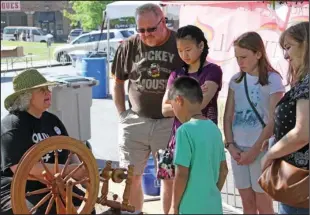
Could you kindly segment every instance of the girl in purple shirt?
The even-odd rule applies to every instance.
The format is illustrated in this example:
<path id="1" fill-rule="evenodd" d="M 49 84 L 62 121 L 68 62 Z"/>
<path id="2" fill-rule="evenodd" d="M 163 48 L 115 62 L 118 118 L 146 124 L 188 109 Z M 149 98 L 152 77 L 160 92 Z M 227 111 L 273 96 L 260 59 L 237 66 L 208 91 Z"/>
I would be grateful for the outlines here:
<path id="1" fill-rule="evenodd" d="M 171 135 L 167 149 L 159 154 L 162 154 L 159 159 L 157 177 L 162 180 L 161 196 L 163 207 L 163 212 L 167 214 L 171 206 L 174 173 L 173 156 L 175 145 L 175 135 L 177 128 L 182 124 L 174 115 L 171 105 L 167 103 L 168 99 L 167 97 L 168 91 L 176 78 L 180 76 L 189 76 L 197 80 L 200 84 L 202 88 L 204 98 L 201 107 L 202 114 L 217 124 L 218 117 L 217 98 L 222 85 L 222 70 L 217 64 L 210 63 L 206 60 L 209 50 L 207 41 L 201 29 L 192 25 L 188 25 L 181 28 L 177 31 L 177 46 L 179 55 L 184 62 L 183 68 L 175 71 L 170 74 L 165 95 L 163 99 L 162 112 L 165 117 L 174 117 L 174 121 Z"/>

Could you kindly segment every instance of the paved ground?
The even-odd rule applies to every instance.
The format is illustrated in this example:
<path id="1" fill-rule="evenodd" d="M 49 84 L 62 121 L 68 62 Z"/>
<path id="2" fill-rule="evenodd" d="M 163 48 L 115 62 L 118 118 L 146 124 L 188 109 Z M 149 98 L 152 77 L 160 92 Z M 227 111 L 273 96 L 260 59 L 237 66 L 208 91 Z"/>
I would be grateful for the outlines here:
<path id="1" fill-rule="evenodd" d="M 98 161 L 98 165 L 102 168 L 106 160 L 112 160 L 116 166 L 119 161 L 117 143 L 117 136 L 118 120 L 115 107 L 113 101 L 110 99 L 93 99 L 92 101 L 91 114 L 91 139 L 89 140 L 93 148 L 94 155 Z M 238 192 L 234 188 L 231 168 L 226 185 L 224 185 L 222 197 L 224 204 L 225 213 L 235 214 L 240 212 L 241 202 Z M 16 74 L 13 72 L 9 72 L 5 74 L 1 74 L 1 118 L 8 112 L 4 108 L 3 103 L 4 99 L 13 91 L 12 86 L 12 77 Z M 71 75 L 76 75 L 77 71 L 71 66 L 66 66 L 64 67 L 56 67 L 39 69 L 40 72 L 45 75 L 62 75 L 66 74 Z M 160 208 L 160 201 L 147 201 L 144 206 L 144 212 L 151 214 L 157 213 L 161 213 Z M 124 189 L 123 184 L 116 184 L 110 183 L 112 193 L 116 193 L 121 195 Z M 230 157 L 228 153 L 226 153 L 229 166 L 230 168 Z M 103 208 L 98 206 L 97 209 L 101 212 Z M 154 197 L 145 196 L 146 199 L 151 199 Z M 228 206 L 230 205 L 234 206 L 234 208 Z M 108 86 L 112 87 L 112 83 Z"/>

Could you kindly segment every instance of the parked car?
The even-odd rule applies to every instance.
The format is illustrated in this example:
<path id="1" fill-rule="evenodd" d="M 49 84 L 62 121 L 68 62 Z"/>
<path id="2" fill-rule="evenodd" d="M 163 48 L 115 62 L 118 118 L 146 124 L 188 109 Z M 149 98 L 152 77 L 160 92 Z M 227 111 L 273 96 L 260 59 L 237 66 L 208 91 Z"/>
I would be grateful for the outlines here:
<path id="1" fill-rule="evenodd" d="M 123 30 L 124 31 L 128 31 L 133 34 L 137 34 L 137 32 L 135 28 L 128 28 L 124 29 L 119 29 L 122 31 Z"/>
<path id="2" fill-rule="evenodd" d="M 22 26 L 8 26 L 3 28 L 3 40 L 16 41 L 16 39 L 14 35 L 16 31 L 19 36 L 23 31 L 26 31 L 27 35 L 29 32 L 30 39 L 31 37 L 30 41 L 35 42 L 46 42 L 49 40 L 53 40 L 53 35 L 44 33 L 41 28 L 36 27 Z"/>
<path id="3" fill-rule="evenodd" d="M 101 52 L 107 53 L 108 42 L 107 39 L 107 30 L 103 30 L 101 35 L 101 31 L 93 31 L 89 33 L 83 34 L 79 36 L 68 44 L 61 46 L 55 47 L 53 55 L 56 60 L 64 65 L 70 63 L 71 59 L 69 55 L 71 52 L 79 50 L 83 51 L 94 52 L 98 47 L 98 51 Z M 109 60 L 113 59 L 117 48 L 125 39 L 133 35 L 130 31 L 127 31 L 123 29 L 110 29 L 109 39 L 110 43 L 110 55 Z"/>
<path id="4" fill-rule="evenodd" d="M 85 31 L 84 31 L 81 29 L 72 29 L 69 34 L 68 37 L 67 43 L 69 43 L 75 39 L 79 36 L 86 33 L 90 33 Z"/>

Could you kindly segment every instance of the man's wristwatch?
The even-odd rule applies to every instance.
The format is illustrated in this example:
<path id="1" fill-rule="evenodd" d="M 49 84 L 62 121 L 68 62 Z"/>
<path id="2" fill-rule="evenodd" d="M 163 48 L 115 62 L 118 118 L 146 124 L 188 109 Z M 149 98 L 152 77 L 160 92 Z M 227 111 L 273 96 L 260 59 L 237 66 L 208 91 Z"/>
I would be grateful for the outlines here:
<path id="1" fill-rule="evenodd" d="M 230 147 L 228 146 L 235 143 L 233 142 L 226 142 L 225 144 L 225 148 L 228 149 Z"/>

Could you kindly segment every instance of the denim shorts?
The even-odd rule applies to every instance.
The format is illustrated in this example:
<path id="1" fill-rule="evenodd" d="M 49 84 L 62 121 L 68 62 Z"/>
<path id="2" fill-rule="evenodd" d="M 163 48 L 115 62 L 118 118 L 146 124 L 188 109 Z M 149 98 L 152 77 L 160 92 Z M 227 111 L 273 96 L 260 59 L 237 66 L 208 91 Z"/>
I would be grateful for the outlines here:
<path id="1" fill-rule="evenodd" d="M 298 208 L 287 205 L 280 202 L 279 203 L 279 209 L 278 214 L 291 214 L 289 215 L 298 214 L 309 214 L 309 209 L 307 208 Z"/>

